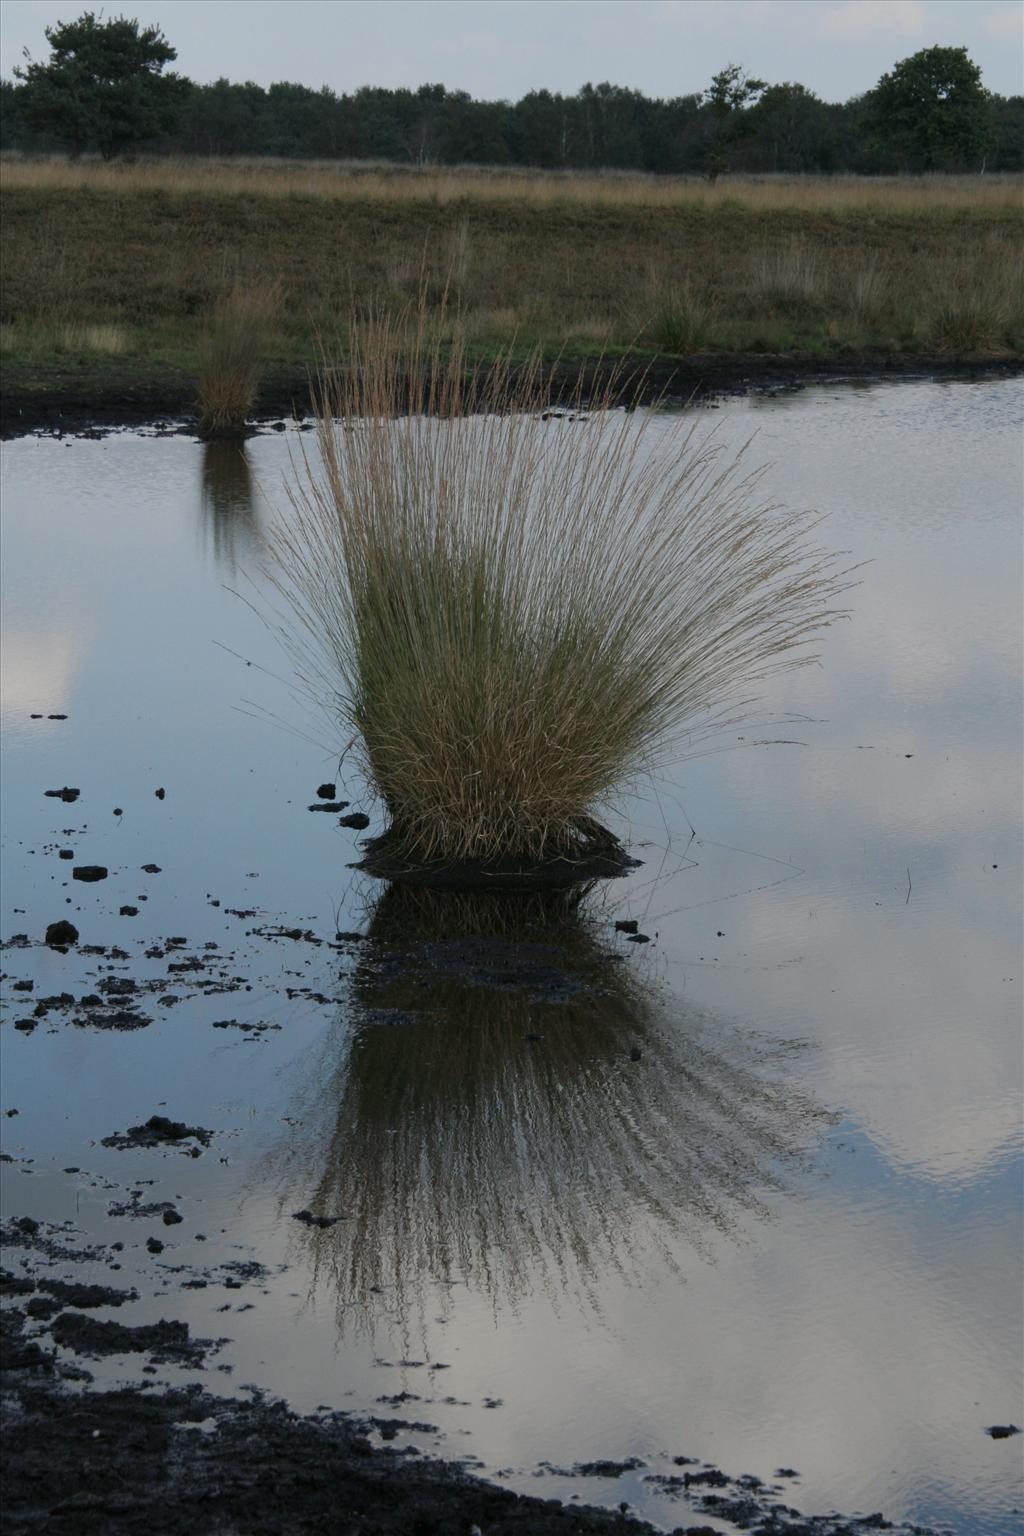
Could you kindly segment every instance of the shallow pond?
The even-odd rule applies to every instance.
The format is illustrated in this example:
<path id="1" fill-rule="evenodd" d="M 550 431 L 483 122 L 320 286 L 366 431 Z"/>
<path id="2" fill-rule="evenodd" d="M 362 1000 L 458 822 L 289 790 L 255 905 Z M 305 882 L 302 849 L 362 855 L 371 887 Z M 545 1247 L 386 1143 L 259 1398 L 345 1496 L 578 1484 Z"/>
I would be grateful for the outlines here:
<path id="1" fill-rule="evenodd" d="M 160 433 L 14 441 L 4 448 L 4 935 L 40 940 L 48 923 L 68 915 L 82 932 L 77 951 L 13 944 L 4 951 L 4 1213 L 66 1226 L 59 1243 L 95 1252 L 73 1275 L 138 1289 L 139 1300 L 94 1315 L 134 1323 L 183 1318 L 195 1337 L 225 1339 L 201 1371 L 170 1364 L 159 1375 L 231 1394 L 258 1387 L 306 1412 L 325 1404 L 372 1414 L 383 1438 L 464 1460 L 520 1490 L 633 1507 L 668 1527 L 692 1517 L 718 1524 L 698 1485 L 681 1490 L 682 1456 L 773 1482 L 804 1512 L 864 1510 L 997 1536 L 1017 1528 L 1019 1445 L 984 1432 L 1020 1417 L 1021 382 L 834 387 L 730 403 L 705 417 L 730 442 L 752 434 L 776 500 L 821 509 L 827 540 L 864 565 L 845 620 L 825 637 L 822 664 L 773 680 L 756 725 L 706 743 L 621 802 L 618 821 L 644 866 L 573 907 L 556 899 L 519 906 L 390 893 L 350 870 L 360 834 L 308 809 L 322 780 L 363 809 L 327 724 L 291 697 L 277 641 L 259 619 L 261 539 L 283 496 L 298 432 L 266 433 L 239 452 Z M 213 1132 L 209 1140 L 127 1150 L 101 1141 L 158 1113 Z M 138 1353 L 87 1362 L 97 1381 L 152 1379 Z M 642 1461 L 616 1476 L 569 1476 L 578 1463 Z M 110 870 L 93 885 L 71 878 L 81 864 Z M 322 1228 L 295 1217 L 305 1211 L 342 1219 Z M 614 930 L 634 918 L 648 945 Z"/>

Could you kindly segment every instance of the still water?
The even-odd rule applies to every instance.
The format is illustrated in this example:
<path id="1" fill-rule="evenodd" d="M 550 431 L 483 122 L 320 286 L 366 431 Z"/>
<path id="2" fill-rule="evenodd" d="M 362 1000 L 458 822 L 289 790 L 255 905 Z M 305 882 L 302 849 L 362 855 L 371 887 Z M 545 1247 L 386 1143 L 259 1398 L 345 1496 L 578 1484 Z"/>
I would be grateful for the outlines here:
<path id="1" fill-rule="evenodd" d="M 292 696 L 280 647 L 262 620 L 261 543 L 283 509 L 295 431 L 205 449 L 183 436 L 124 434 L 98 441 L 18 440 L 3 449 L 4 938 L 71 915 L 87 944 L 119 944 L 118 974 L 165 978 L 167 961 L 144 951 L 172 935 L 217 948 L 225 989 L 202 983 L 128 1033 L 50 1015 L 32 1033 L 13 1029 L 26 998 L 10 991 L 3 1030 L 4 1213 L 70 1223 L 83 1237 L 125 1243 L 119 1280 L 141 1292 L 119 1321 L 185 1318 L 196 1335 L 227 1340 L 201 1378 L 211 1391 L 268 1390 L 305 1411 L 324 1404 L 434 1425 L 401 1432 L 396 1443 L 459 1458 L 521 1490 L 631 1506 L 670 1528 L 693 1511 L 645 1477 L 684 1455 L 764 1478 L 794 1467 L 785 1497 L 806 1512 L 862 1510 L 998 1536 L 1020 1527 L 1019 1444 L 987 1438 L 985 1426 L 1021 1420 L 1021 381 L 826 388 L 732 403 L 703 414 L 726 442 L 754 441 L 774 499 L 823 513 L 825 541 L 862 563 L 847 619 L 825 636 L 821 665 L 773 680 L 755 724 L 703 745 L 621 799 L 615 820 L 644 865 L 581 903 L 484 904 L 383 889 L 350 870 L 360 835 L 306 809 L 323 779 L 363 808 L 329 725 Z M 85 953 L 7 949 L 7 981 L 34 978 L 36 995 L 91 993 L 104 966 Z M 100 1140 L 159 1111 L 215 1132 L 205 1155 L 102 1147 Z M 253 1293 L 180 1287 L 181 1274 L 256 1257 L 268 1273 Z M 153 1256 L 144 1220 L 110 1214 L 136 1188 L 184 1215 Z M 576 1462 L 637 1457 L 646 1465 L 614 1479 L 563 1475 Z M 137 1355 L 90 1366 L 98 1380 L 144 1380 Z M 72 882 L 60 848 L 111 873 L 95 886 Z M 651 943 L 631 945 L 613 924 L 634 917 Z M 344 1218 L 326 1229 L 295 1221 L 304 1208 Z M 73 805 L 42 792 L 80 786 Z"/>

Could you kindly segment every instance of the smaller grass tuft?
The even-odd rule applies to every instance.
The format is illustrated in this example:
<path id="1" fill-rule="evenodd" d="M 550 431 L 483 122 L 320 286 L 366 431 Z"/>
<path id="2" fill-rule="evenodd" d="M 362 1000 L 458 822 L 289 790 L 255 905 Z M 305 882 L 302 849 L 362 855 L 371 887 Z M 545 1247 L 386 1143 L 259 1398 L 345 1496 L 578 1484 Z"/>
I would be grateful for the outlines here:
<path id="1" fill-rule="evenodd" d="M 670 289 L 654 312 L 648 328 L 649 337 L 661 353 L 681 355 L 700 351 L 707 345 L 714 313 L 713 306 L 687 282 Z"/>
<path id="2" fill-rule="evenodd" d="M 207 318 L 199 347 L 199 386 L 200 434 L 208 438 L 243 437 L 255 398 L 270 339 L 281 307 L 281 284 L 276 282 L 256 282 L 245 286 L 238 283 L 214 304 Z"/>
<path id="3" fill-rule="evenodd" d="M 1024 267 L 1019 259 L 1004 258 L 950 267 L 936 291 L 930 326 L 930 342 L 939 350 L 962 354 L 984 354 L 1013 349 L 1024 329 Z"/>
<path id="4" fill-rule="evenodd" d="M 798 308 L 816 304 L 823 298 L 825 278 L 821 259 L 817 252 L 799 240 L 794 239 L 788 246 L 763 252 L 755 258 L 752 267 L 752 280 L 755 291 L 768 300 L 790 308 Z"/>

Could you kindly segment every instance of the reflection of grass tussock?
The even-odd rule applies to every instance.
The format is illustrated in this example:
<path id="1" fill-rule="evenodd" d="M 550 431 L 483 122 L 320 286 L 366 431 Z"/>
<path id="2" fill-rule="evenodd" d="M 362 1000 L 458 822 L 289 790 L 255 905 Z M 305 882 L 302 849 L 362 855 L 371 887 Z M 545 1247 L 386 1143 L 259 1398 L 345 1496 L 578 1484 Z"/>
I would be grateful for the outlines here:
<path id="1" fill-rule="evenodd" d="M 353 335 L 353 367 L 326 377 L 318 425 L 319 466 L 307 461 L 292 495 L 294 516 L 277 530 L 278 583 L 293 612 L 304 678 L 358 734 L 367 779 L 387 808 L 396 834 L 412 854 L 456 861 L 585 855 L 593 845 L 594 815 L 613 791 L 681 733 L 735 716 L 769 673 L 813 659 L 805 647 L 829 624 L 841 584 L 832 558 L 808 541 L 814 518 L 768 505 L 759 497 L 757 476 L 681 417 L 659 419 L 598 408 L 584 419 L 548 419 L 546 378 L 538 361 L 467 380 L 458 337 L 446 353 L 430 337 L 431 318 L 422 307 L 410 333 L 388 319 L 366 321 Z"/>
<path id="2" fill-rule="evenodd" d="M 283 1197 L 345 1220 L 308 1236 L 317 1282 L 335 1289 L 340 1323 L 350 1314 L 372 1327 L 378 1311 L 405 1318 L 433 1284 L 461 1280 L 498 1303 L 515 1302 L 537 1286 L 599 1308 L 598 1282 L 611 1270 L 629 1279 L 653 1251 L 676 1264 L 681 1246 L 702 1250 L 712 1231 L 729 1232 L 763 1207 L 763 1196 L 805 1144 L 821 1114 L 804 1097 L 772 1077 L 750 1047 L 659 999 L 622 958 L 605 951 L 577 895 L 473 898 L 393 886 L 378 903 L 354 978 L 353 1014 L 326 1048 L 300 1136 L 283 1151 Z"/>
<path id="3" fill-rule="evenodd" d="M 269 334 L 275 322 L 280 304 L 280 287 L 277 283 L 256 282 L 248 284 L 238 283 L 214 303 L 205 323 L 199 349 L 199 387 L 200 431 L 203 436 L 228 438 L 242 436 L 256 396 L 261 371 L 264 365 Z"/>
<path id="4" fill-rule="evenodd" d="M 252 550 L 259 543 L 259 532 L 255 512 L 255 495 L 251 468 L 244 444 L 230 440 L 211 440 L 202 445 L 201 498 L 205 526 L 209 533 L 215 558 L 218 564 L 233 570 L 242 556 Z"/>

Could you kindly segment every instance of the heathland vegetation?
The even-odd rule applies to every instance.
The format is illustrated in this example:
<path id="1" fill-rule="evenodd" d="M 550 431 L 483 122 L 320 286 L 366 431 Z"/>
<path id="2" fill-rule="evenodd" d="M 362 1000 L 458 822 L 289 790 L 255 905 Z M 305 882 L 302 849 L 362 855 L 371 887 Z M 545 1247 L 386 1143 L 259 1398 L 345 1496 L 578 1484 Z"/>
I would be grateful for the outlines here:
<path id="1" fill-rule="evenodd" d="M 166 71 L 175 54 L 158 29 L 86 16 L 48 32 L 52 56 L 3 86 L 5 156 L 2 168 L 3 291 L 0 324 L 6 391 L 43 397 L 88 380 L 94 400 L 137 385 L 179 402 L 234 294 L 273 287 L 278 299 L 259 327 L 259 346 L 285 401 L 300 393 L 319 341 L 344 351 L 352 305 L 396 309 L 444 294 L 472 362 L 510 346 L 578 359 L 601 355 L 725 360 L 754 354 L 813 359 L 936 354 L 992 359 L 1018 356 L 1024 344 L 1019 136 L 1003 131 L 1020 104 L 991 98 L 963 49 L 930 49 L 901 62 L 858 102 L 830 108 L 796 85 L 769 86 L 730 66 L 700 95 L 662 103 L 610 86 L 586 87 L 571 99 L 535 93 L 518 103 L 479 103 L 439 87 L 338 96 L 297 86 L 197 86 Z M 808 171 L 933 171 L 934 175 L 809 175 Z"/>
<path id="2" fill-rule="evenodd" d="M 300 370 L 315 359 L 315 336 L 343 346 L 353 302 L 396 309 L 448 289 L 449 311 L 460 316 L 471 357 L 486 357 L 511 340 L 576 357 L 629 351 L 665 355 L 945 353 L 1012 357 L 1024 344 L 1021 238 L 1024 228 L 1018 185 L 1012 178 L 698 180 L 630 175 L 587 176 L 245 161 L 157 160 L 130 165 L 64 161 L 6 163 L 2 172 L 3 346 L 10 383 L 12 363 L 111 373 L 195 371 L 207 315 L 233 288 L 280 280 L 280 307 L 264 341 L 270 366 Z"/>

